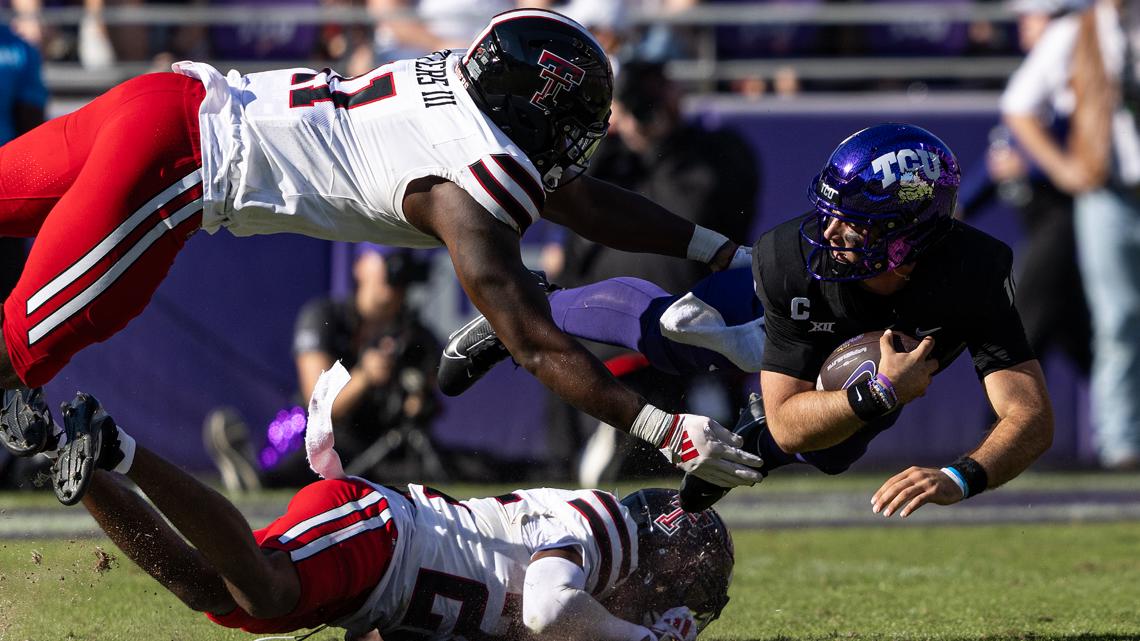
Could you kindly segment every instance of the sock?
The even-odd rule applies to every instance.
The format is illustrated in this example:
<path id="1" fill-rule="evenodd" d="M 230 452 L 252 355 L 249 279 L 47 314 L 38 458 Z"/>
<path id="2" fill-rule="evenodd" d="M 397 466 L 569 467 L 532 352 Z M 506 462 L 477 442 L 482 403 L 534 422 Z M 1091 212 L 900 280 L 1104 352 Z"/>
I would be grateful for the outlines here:
<path id="1" fill-rule="evenodd" d="M 128 473 L 133 464 L 136 448 L 136 441 L 120 427 L 116 426 L 118 448 L 122 455 L 122 459 L 113 467 L 112 471 L 125 475 Z"/>

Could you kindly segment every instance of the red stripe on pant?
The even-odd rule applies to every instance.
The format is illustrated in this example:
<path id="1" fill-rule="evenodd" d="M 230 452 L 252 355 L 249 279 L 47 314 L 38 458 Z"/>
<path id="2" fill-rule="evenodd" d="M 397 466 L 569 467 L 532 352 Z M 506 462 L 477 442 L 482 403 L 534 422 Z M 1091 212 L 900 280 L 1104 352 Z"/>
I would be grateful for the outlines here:
<path id="1" fill-rule="evenodd" d="M 144 309 L 187 239 L 201 224 L 200 212 L 161 236 L 113 284 L 40 340 L 30 342 L 29 335 L 41 312 L 27 314 L 28 300 L 68 269 L 157 194 L 201 167 L 198 109 L 206 92 L 199 81 L 175 73 L 146 75 L 124 82 L 75 112 L 50 121 L 0 148 L 0 236 L 37 236 L 20 279 L 4 305 L 3 338 L 15 371 L 27 386 L 46 384 L 82 347 L 108 339 Z"/>

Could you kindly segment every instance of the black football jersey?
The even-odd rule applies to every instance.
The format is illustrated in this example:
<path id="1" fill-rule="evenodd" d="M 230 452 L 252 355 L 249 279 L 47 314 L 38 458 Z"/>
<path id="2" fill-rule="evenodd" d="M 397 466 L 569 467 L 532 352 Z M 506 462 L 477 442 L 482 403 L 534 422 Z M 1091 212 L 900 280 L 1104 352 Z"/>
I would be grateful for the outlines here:
<path id="1" fill-rule="evenodd" d="M 968 349 L 979 377 L 1035 358 L 1013 303 L 1012 252 L 1006 244 L 966 224 L 956 221 L 947 235 L 922 255 L 903 289 L 887 297 L 870 293 L 855 282 L 825 282 L 814 279 L 804 265 L 811 248 L 799 233 L 803 218 L 794 218 L 765 233 L 754 246 L 753 265 L 757 294 L 764 307 L 767 333 L 762 369 L 781 373 L 803 380 L 815 380 L 826 358 L 840 343 L 860 333 L 891 328 L 918 338 L 934 336 L 935 344 L 932 354 L 943 370 L 964 350 Z"/>

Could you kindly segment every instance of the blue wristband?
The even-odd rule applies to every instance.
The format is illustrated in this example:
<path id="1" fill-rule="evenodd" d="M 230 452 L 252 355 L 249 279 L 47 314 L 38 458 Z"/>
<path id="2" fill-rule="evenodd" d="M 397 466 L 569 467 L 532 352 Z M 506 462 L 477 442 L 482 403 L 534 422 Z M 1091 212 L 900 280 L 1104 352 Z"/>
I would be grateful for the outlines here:
<path id="1" fill-rule="evenodd" d="M 969 487 L 965 479 L 958 470 L 952 467 L 944 467 L 940 470 L 957 484 L 961 490 L 963 495 L 963 500 L 969 496 Z"/>

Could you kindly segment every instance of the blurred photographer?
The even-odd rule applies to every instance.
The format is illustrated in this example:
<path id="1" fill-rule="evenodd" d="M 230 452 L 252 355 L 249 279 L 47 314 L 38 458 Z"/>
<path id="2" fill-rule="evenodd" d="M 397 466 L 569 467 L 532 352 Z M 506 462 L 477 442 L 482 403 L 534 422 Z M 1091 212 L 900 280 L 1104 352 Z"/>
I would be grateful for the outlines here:
<path id="1" fill-rule="evenodd" d="M 337 433 L 338 448 L 348 452 L 371 443 L 379 434 L 406 419 L 423 422 L 424 427 L 438 408 L 432 392 L 439 342 L 420 321 L 415 310 L 405 305 L 407 286 L 427 279 L 427 265 L 407 251 L 393 251 L 370 244 L 359 244 L 353 267 L 355 290 L 348 300 L 318 299 L 305 304 L 297 319 L 293 346 L 301 398 L 308 399 L 320 374 L 340 359 L 353 377 L 333 405 L 333 422 L 345 434 Z"/>
<path id="2" fill-rule="evenodd" d="M 332 411 L 336 443 L 349 473 L 387 479 L 399 474 L 439 473 L 440 466 L 428 436 L 438 405 L 434 395 L 436 363 L 441 344 L 405 300 L 408 286 L 428 279 L 428 265 L 411 252 L 362 243 L 357 245 L 353 268 L 355 290 L 345 299 L 321 298 L 310 301 L 301 310 L 296 321 L 293 344 L 300 400 L 307 402 L 322 371 L 328 370 L 339 359 L 353 377 L 335 400 Z M 300 485 L 313 479 L 304 457 L 304 411 L 300 408 L 281 412 L 269 427 L 264 448 L 254 457 L 247 430 L 232 410 L 217 410 L 206 421 L 206 446 L 216 461 L 227 489 L 235 490 Z M 409 464 L 425 467 L 395 468 L 387 457 L 398 450 L 406 451 Z"/>

